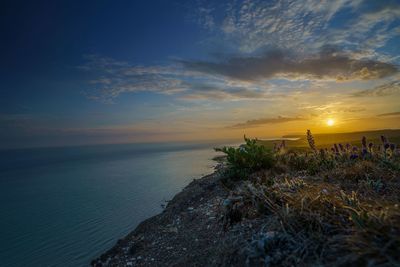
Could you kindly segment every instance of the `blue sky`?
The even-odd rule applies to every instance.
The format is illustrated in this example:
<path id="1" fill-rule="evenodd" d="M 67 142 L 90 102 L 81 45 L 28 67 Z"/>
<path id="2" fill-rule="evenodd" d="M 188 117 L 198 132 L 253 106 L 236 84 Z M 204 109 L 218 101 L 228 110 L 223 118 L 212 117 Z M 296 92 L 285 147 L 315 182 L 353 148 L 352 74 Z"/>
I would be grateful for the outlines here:
<path id="1" fill-rule="evenodd" d="M 309 127 L 318 132 L 343 131 L 400 127 L 398 103 L 400 99 L 399 65 L 400 17 L 400 1 L 303 1 L 36 1 L 32 2 L 12 1 L 4 3 L 0 12 L 1 25 L 0 102 L 0 148 L 130 142 L 175 141 L 240 138 L 244 133 L 259 138 L 300 132 Z M 335 127 L 326 127 L 324 122 L 330 118 L 336 119 Z"/>

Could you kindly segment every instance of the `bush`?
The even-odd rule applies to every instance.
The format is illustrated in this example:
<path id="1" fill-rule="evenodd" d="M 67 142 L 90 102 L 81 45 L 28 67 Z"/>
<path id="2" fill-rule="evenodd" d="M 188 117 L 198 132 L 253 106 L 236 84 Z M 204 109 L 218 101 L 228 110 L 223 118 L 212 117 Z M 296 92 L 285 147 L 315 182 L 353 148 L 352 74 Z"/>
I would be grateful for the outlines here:
<path id="1" fill-rule="evenodd" d="M 247 175 L 255 171 L 263 169 L 267 169 L 272 167 L 274 163 L 274 156 L 273 152 L 262 145 L 258 144 L 256 139 L 249 139 L 244 136 L 245 143 L 238 148 L 231 147 L 215 148 L 215 150 L 225 153 L 227 157 L 228 169 L 228 176 L 232 177 L 235 176 L 239 178 L 243 178 Z"/>

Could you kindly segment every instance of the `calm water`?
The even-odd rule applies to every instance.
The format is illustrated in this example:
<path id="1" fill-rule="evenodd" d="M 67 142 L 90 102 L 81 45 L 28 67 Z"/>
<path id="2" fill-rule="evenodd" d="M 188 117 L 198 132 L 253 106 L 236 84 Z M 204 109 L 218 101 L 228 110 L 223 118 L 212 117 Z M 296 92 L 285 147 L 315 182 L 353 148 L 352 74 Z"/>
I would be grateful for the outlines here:
<path id="1" fill-rule="evenodd" d="M 117 240 L 128 233 L 143 220 L 161 211 L 161 204 L 170 199 L 193 179 L 212 172 L 215 164 L 211 159 L 216 155 L 210 144 L 142 144 L 138 145 L 108 145 L 84 147 L 32 149 L 8 151 L 0 151 L 0 265 L 4 267 L 13 266 L 88 266 L 90 260 L 114 245 Z"/>

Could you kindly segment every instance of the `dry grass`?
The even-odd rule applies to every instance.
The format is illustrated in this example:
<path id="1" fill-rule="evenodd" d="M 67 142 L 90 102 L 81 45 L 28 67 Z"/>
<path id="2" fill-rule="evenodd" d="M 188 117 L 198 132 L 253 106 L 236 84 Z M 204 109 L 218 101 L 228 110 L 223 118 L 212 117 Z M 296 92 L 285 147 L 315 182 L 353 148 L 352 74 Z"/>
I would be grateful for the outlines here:
<path id="1" fill-rule="evenodd" d="M 376 153 L 366 156 L 359 155 L 356 159 L 350 159 L 351 151 L 321 153 L 279 151 L 276 156 L 277 160 L 274 168 L 253 173 L 246 181 L 237 182 L 233 190 L 236 199 L 240 199 L 240 203 L 233 207 L 235 216 L 250 219 L 261 218 L 263 222 L 262 230 L 258 231 L 251 240 L 247 242 L 241 256 L 245 255 L 246 263 L 251 266 L 348 266 L 352 264 L 358 266 L 400 266 L 400 209 L 399 205 L 400 179 L 398 151 Z"/>

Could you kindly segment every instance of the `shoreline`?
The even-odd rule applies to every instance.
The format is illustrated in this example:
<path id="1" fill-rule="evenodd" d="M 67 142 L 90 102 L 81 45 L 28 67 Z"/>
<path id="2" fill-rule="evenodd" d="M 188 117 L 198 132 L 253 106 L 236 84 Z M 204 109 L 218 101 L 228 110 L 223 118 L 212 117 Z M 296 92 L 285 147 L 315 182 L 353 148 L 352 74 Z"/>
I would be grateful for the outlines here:
<path id="1" fill-rule="evenodd" d="M 223 230 L 220 222 L 222 214 L 221 205 L 224 199 L 228 196 L 228 192 L 219 181 L 219 175 L 217 169 L 213 173 L 194 180 L 190 183 L 180 192 L 175 195 L 162 212 L 143 221 L 130 233 L 118 241 L 113 247 L 90 262 L 91 266 L 150 266 L 166 265 L 170 266 L 199 265 L 215 265 L 218 254 L 213 248 L 216 243 L 220 241 Z"/>

